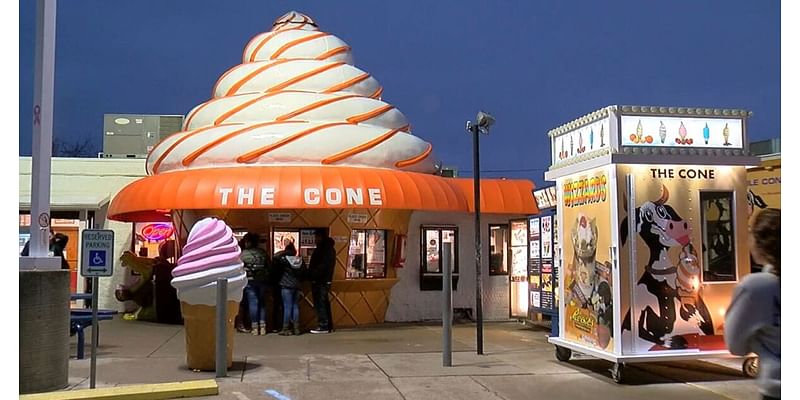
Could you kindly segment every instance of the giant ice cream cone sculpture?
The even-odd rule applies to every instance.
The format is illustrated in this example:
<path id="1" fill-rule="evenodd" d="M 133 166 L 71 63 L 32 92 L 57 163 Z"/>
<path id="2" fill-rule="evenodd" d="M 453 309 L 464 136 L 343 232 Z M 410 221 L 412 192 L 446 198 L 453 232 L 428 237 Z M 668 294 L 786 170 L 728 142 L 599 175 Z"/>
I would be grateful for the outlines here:
<path id="1" fill-rule="evenodd" d="M 188 368 L 196 370 L 215 370 L 215 327 L 217 280 L 222 278 L 227 280 L 227 327 L 227 364 L 231 367 L 233 346 L 233 325 L 246 281 L 246 275 L 240 257 L 241 251 L 231 229 L 222 221 L 215 218 L 206 218 L 197 222 L 191 230 L 181 256 L 173 273 L 172 285 L 176 288 L 184 320 L 187 362 Z"/>
<path id="2" fill-rule="evenodd" d="M 372 76 L 354 66 L 350 47 L 334 35 L 320 31 L 312 19 L 300 13 L 290 12 L 275 21 L 272 30 L 255 36 L 245 47 L 242 63 L 225 72 L 214 85 L 212 99 L 196 107 L 187 114 L 183 131 L 168 137 L 154 148 L 147 159 L 147 170 L 151 175 L 171 171 L 224 167 L 286 165 L 342 165 L 394 169 L 413 172 L 436 173 L 441 167 L 431 154 L 433 146 L 410 133 L 410 126 L 405 116 L 393 106 L 381 100 L 382 88 Z"/>

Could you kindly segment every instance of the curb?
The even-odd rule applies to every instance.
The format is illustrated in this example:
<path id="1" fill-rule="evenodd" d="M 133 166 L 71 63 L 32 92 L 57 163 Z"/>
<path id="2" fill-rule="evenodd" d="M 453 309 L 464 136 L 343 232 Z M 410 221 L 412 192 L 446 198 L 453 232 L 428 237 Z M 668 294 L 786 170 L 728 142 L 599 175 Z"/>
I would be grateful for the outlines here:
<path id="1" fill-rule="evenodd" d="M 38 394 L 20 395 L 19 399 L 28 400 L 74 400 L 97 399 L 134 399 L 141 400 L 166 399 L 217 395 L 219 391 L 218 385 L 214 379 L 192 381 L 151 384 L 131 385 L 125 386 L 42 393 Z"/>

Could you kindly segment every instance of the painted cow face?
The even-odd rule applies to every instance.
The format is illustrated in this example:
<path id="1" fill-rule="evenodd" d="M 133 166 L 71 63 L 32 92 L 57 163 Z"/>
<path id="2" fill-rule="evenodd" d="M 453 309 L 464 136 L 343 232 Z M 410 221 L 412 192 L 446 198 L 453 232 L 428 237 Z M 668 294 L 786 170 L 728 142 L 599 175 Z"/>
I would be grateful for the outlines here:
<path id="1" fill-rule="evenodd" d="M 691 230 L 687 222 L 683 220 L 673 208 L 666 204 L 662 204 L 647 201 L 638 209 L 637 222 L 637 230 L 646 242 L 651 243 L 657 242 L 665 247 L 685 246 L 689 244 Z"/>

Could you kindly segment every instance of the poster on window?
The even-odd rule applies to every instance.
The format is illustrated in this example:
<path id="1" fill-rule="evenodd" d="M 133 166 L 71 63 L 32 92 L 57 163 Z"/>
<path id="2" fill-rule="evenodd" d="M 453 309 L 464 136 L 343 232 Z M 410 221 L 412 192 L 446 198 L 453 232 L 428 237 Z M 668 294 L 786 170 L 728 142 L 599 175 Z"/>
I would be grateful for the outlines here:
<path id="1" fill-rule="evenodd" d="M 529 222 L 530 236 L 532 238 L 538 238 L 540 234 L 540 219 L 538 218 L 530 218 Z"/>
<path id="2" fill-rule="evenodd" d="M 526 246 L 528 238 L 526 226 L 526 221 L 517 221 L 511 223 L 511 247 L 520 246 Z"/>
<path id="3" fill-rule="evenodd" d="M 527 250 L 525 247 L 517 247 L 512 249 L 512 276 L 519 276 L 523 278 L 527 275 L 528 265 L 528 259 L 525 254 Z"/>
<path id="4" fill-rule="evenodd" d="M 273 235 L 273 253 L 277 253 L 285 249 L 286 245 L 292 243 L 296 247 L 298 242 L 300 241 L 300 237 L 299 232 L 289 232 L 275 231 Z"/>
<path id="5" fill-rule="evenodd" d="M 377 263 L 381 264 L 385 263 L 385 252 L 386 248 L 385 243 L 385 231 L 379 230 L 369 230 L 367 233 L 367 245 L 366 252 L 367 263 Z"/>
<path id="6" fill-rule="evenodd" d="M 305 248 L 316 247 L 315 240 L 315 230 L 307 229 L 301 229 L 300 232 L 300 247 Z"/>
<path id="7" fill-rule="evenodd" d="M 439 272 L 439 250 L 440 246 L 439 239 L 439 230 L 425 230 L 426 266 L 426 272 L 434 273 Z"/>
<path id="8" fill-rule="evenodd" d="M 533 258 L 537 258 L 537 260 L 540 256 L 540 242 L 537 238 L 536 240 L 532 240 L 530 243 L 530 257 Z"/>
<path id="9" fill-rule="evenodd" d="M 540 298 L 541 296 L 539 291 L 531 291 L 531 305 L 536 308 L 540 308 L 541 306 L 541 302 Z"/>
<path id="10" fill-rule="evenodd" d="M 567 177 L 560 186 L 563 192 L 560 198 L 563 222 L 562 253 L 564 264 L 564 302 L 565 306 L 564 337 L 569 340 L 604 351 L 613 351 L 613 306 L 611 267 L 608 250 L 611 245 L 611 202 L 609 194 L 609 175 L 605 167 Z"/>
<path id="11" fill-rule="evenodd" d="M 552 223 L 551 225 L 552 217 L 550 216 L 546 216 L 541 218 L 541 225 L 542 247 L 541 252 L 542 258 L 553 258 L 552 233 Z"/>

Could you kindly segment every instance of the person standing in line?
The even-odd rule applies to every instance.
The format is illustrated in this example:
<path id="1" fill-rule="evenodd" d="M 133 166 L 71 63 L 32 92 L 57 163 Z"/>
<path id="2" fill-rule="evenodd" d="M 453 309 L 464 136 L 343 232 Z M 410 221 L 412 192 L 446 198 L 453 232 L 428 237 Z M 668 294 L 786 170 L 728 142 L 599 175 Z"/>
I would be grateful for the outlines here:
<path id="1" fill-rule="evenodd" d="M 781 347 L 780 310 L 781 291 L 780 284 L 780 209 L 767 208 L 757 215 L 750 228 L 749 242 L 752 256 L 757 263 L 764 266 L 762 272 L 753 273 L 745 277 L 736 288 L 725 316 L 724 335 L 726 344 L 731 354 L 743 356 L 753 353 L 759 356 L 759 370 L 757 380 L 762 399 L 779 399 L 781 375 L 780 360 Z"/>
<path id="2" fill-rule="evenodd" d="M 283 251 L 278 253 L 272 263 L 282 266 L 283 271 L 280 280 L 281 291 L 284 311 L 283 316 L 283 324 L 282 329 L 279 335 L 283 336 L 296 335 L 300 335 L 299 316 L 299 301 L 302 295 L 300 288 L 301 279 L 304 274 L 305 266 L 303 262 L 302 257 L 296 256 L 297 252 L 293 244 L 290 242 Z"/>
<path id="3" fill-rule="evenodd" d="M 312 291 L 314 306 L 316 312 L 318 324 L 318 328 L 310 330 L 313 334 L 328 333 L 332 332 L 332 319 L 329 296 L 336 260 L 335 243 L 333 239 L 328 236 L 326 231 L 320 229 L 315 232 L 315 239 L 316 247 L 312 253 L 309 265 L 309 271 L 312 284 Z"/>
<path id="4" fill-rule="evenodd" d="M 251 322 L 251 332 L 254 336 L 267 334 L 266 321 L 266 310 L 264 302 L 265 288 L 267 273 L 267 255 L 265 251 L 258 246 L 260 239 L 259 235 L 255 233 L 248 233 L 242 239 L 243 245 L 243 249 L 240 257 L 244 265 L 248 280 L 244 290 L 244 294 L 247 299 L 250 320 Z"/>

